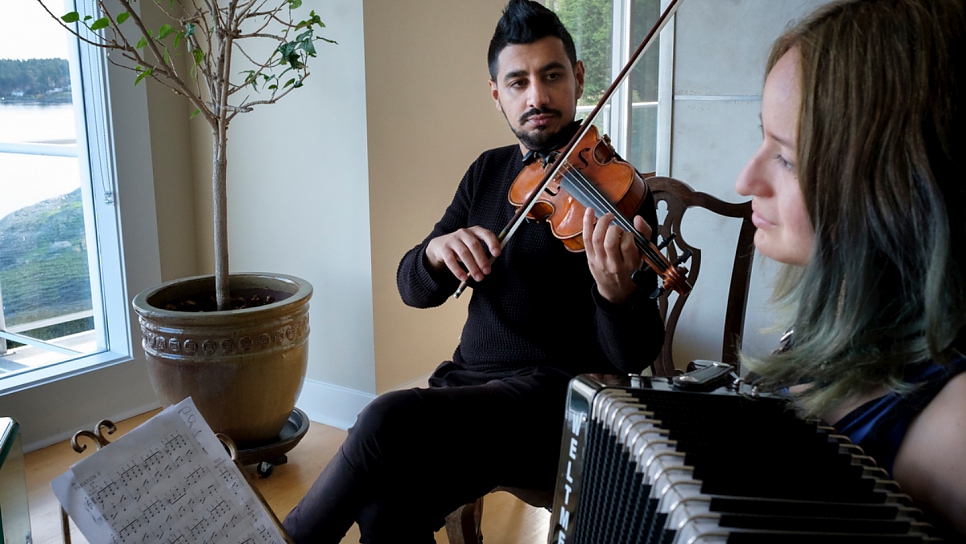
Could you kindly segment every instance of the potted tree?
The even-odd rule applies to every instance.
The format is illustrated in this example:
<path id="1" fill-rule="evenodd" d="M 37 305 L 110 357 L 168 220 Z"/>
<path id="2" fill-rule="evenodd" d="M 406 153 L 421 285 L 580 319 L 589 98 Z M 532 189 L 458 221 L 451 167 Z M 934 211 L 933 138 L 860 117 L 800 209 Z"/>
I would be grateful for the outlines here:
<path id="1" fill-rule="evenodd" d="M 313 10 L 305 18 L 295 17 L 303 0 L 169 0 L 155 3 L 166 21 L 155 29 L 145 22 L 135 0 L 96 0 L 96 13 L 71 12 L 59 17 L 47 11 L 82 42 L 108 50 L 110 63 L 134 71 L 134 85 L 150 79 L 184 97 L 195 107 L 191 117 L 199 117 L 209 125 L 212 134 L 215 274 L 167 282 L 136 295 L 133 304 L 140 321 L 149 374 L 160 401 L 167 407 L 190 396 L 213 429 L 231 436 L 240 446 L 262 444 L 276 438 L 291 415 L 307 366 L 308 304 L 313 289 L 304 279 L 280 274 L 229 274 L 227 215 L 228 129 L 235 116 L 272 104 L 301 86 L 309 75 L 307 60 L 316 55 L 316 42 L 335 43 L 315 34 L 325 25 Z"/>

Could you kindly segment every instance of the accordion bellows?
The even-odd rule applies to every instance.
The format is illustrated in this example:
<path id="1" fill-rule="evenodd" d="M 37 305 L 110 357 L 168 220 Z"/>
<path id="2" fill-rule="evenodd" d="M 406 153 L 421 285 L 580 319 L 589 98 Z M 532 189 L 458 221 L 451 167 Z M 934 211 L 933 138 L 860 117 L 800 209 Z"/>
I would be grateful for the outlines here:
<path id="1" fill-rule="evenodd" d="M 778 396 L 753 394 L 747 385 L 719 388 L 709 392 L 683 391 L 664 378 L 639 378 L 634 385 L 605 377 L 582 375 L 571 381 L 549 540 L 550 544 L 793 543 L 805 542 L 842 543 L 940 542 L 933 530 L 885 471 L 848 440 L 820 422 L 800 419 Z"/>

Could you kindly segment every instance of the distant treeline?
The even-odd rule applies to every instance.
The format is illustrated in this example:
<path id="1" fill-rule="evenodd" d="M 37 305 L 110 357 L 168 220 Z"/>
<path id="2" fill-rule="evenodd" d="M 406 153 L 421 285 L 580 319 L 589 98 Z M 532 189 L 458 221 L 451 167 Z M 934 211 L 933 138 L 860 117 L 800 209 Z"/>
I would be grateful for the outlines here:
<path id="1" fill-rule="evenodd" d="M 52 59 L 32 59 L 22 60 L 0 59 L 0 99 L 7 101 L 70 101 L 70 83 L 69 64 L 66 59 L 50 58 Z"/>

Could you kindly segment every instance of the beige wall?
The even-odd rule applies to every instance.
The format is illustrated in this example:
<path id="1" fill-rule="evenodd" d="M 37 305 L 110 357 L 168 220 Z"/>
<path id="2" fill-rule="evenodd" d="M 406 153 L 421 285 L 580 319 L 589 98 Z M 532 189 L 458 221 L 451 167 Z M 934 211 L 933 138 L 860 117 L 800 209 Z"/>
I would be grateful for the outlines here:
<path id="1" fill-rule="evenodd" d="M 152 153 L 155 158 L 152 166 L 154 175 L 162 282 L 199 274 L 195 187 L 191 163 L 192 151 L 189 122 L 190 113 L 183 98 L 157 85 L 150 85 L 147 90 L 148 100 L 148 113 L 152 129 Z M 210 213 L 207 217 L 210 223 Z"/>
<path id="2" fill-rule="evenodd" d="M 426 236 L 449 203 L 466 168 L 484 150 L 514 142 L 513 136 L 489 95 L 486 50 L 506 0 L 455 2 L 448 0 L 364 0 L 367 120 L 368 126 L 370 205 L 372 248 L 373 304 L 377 392 L 383 392 L 428 374 L 439 362 L 452 356 L 465 316 L 466 296 L 435 309 L 421 310 L 404 306 L 395 285 L 395 270 L 402 255 Z"/>
<path id="3" fill-rule="evenodd" d="M 194 145 L 190 134 L 191 124 L 204 125 L 201 119 L 189 120 L 191 110 L 185 98 L 149 79 L 146 87 L 153 162 L 152 166 L 155 190 L 162 282 L 199 274 L 195 187 L 195 178 L 192 169 L 192 153 Z M 149 27 L 156 28 L 168 22 L 153 3 L 145 3 L 142 15 Z M 187 72 L 182 61 L 182 72 Z"/>

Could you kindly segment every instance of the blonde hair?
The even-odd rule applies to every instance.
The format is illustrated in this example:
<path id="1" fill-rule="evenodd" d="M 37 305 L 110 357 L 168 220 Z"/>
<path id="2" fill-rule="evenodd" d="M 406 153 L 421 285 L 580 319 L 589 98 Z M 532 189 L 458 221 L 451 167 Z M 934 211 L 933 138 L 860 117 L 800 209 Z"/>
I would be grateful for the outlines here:
<path id="1" fill-rule="evenodd" d="M 798 55 L 802 94 L 798 139 L 798 174 L 805 206 L 816 234 L 810 263 L 802 270 L 785 272 L 776 288 L 775 299 L 788 304 L 794 335 L 790 349 L 758 358 L 745 356 L 741 361 L 765 383 L 776 388 L 806 381 L 813 385 L 799 399 L 806 412 L 817 416 L 849 397 L 884 385 L 901 390 L 906 364 L 931 360 L 941 363 L 954 354 L 966 317 L 966 212 L 964 194 L 964 60 L 966 25 L 962 0 L 855 0 L 830 3 L 785 33 L 774 45 L 766 67 L 768 72 L 784 54 Z"/>

